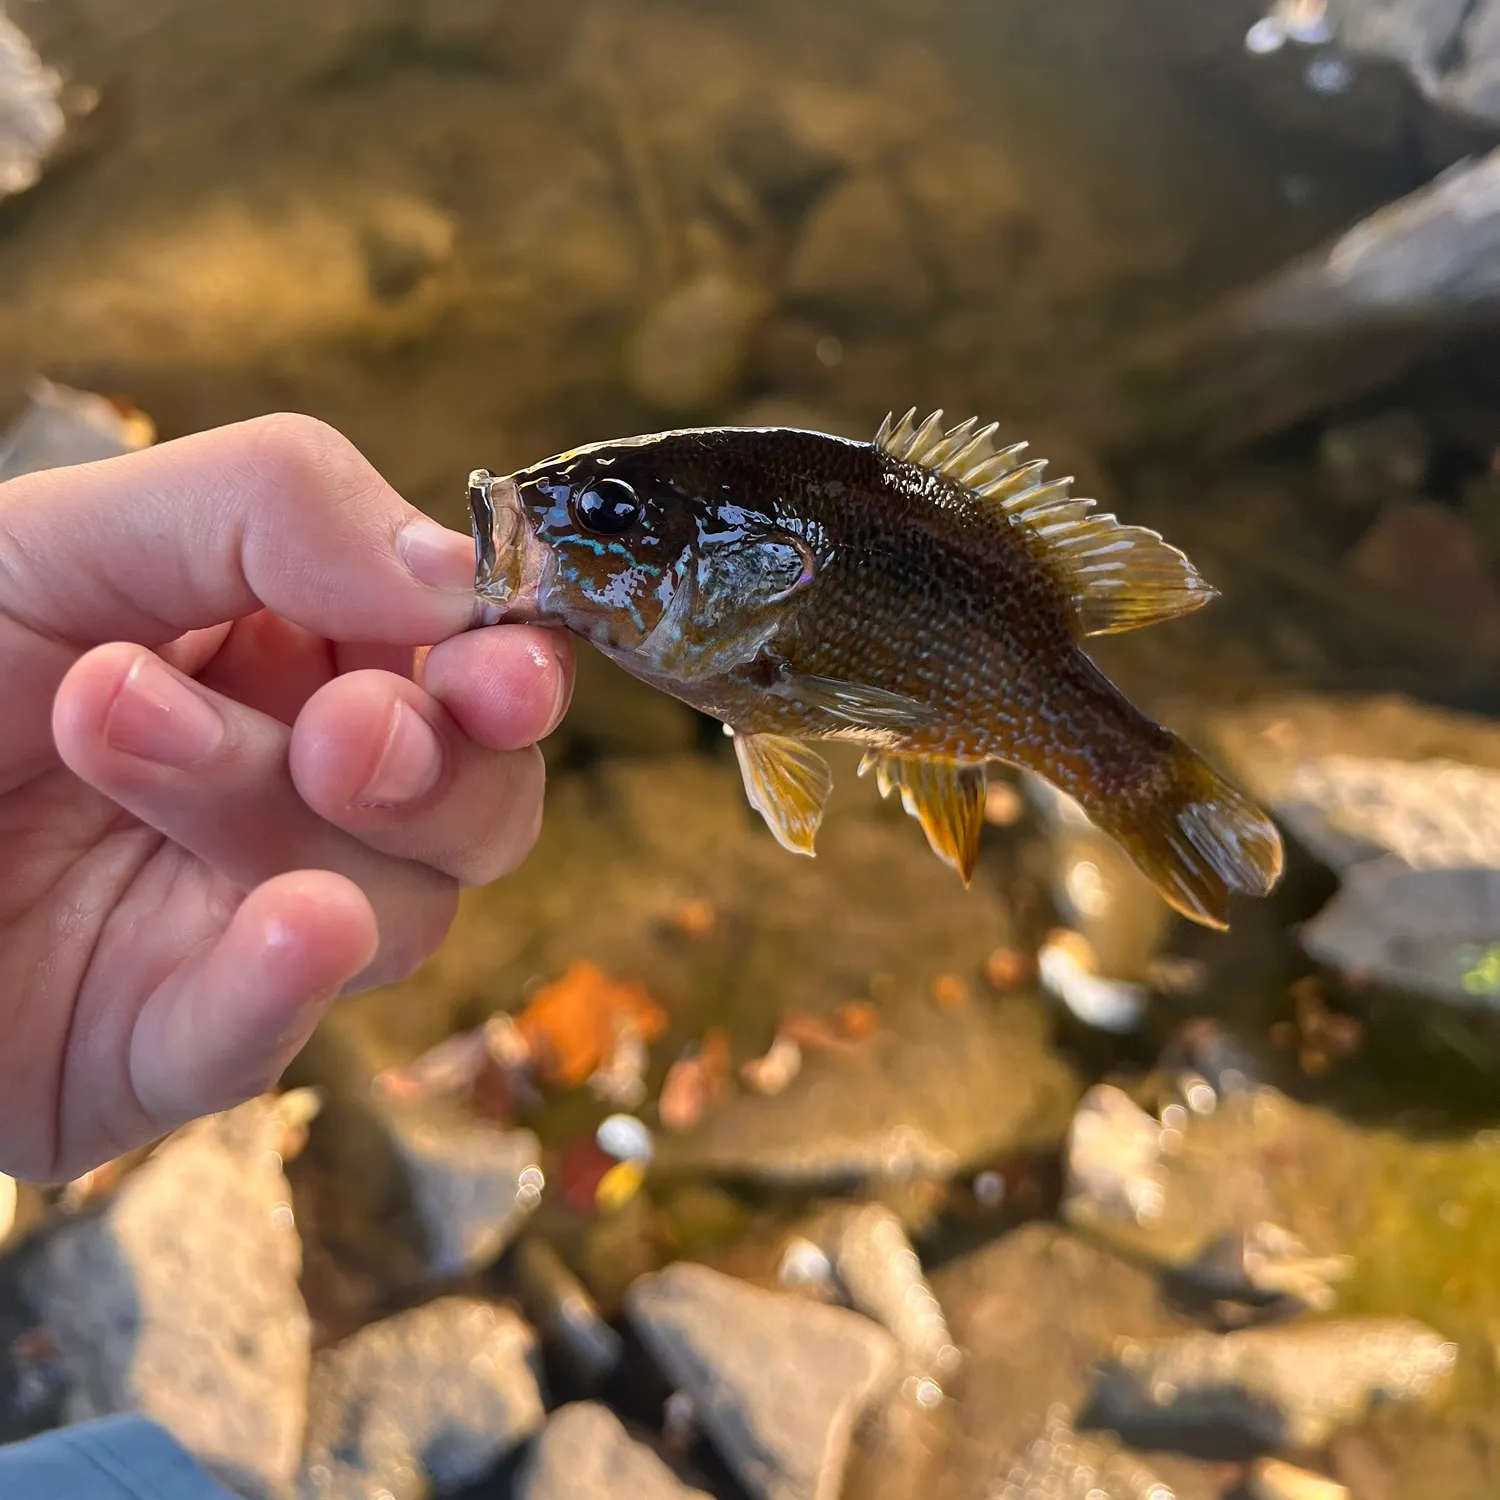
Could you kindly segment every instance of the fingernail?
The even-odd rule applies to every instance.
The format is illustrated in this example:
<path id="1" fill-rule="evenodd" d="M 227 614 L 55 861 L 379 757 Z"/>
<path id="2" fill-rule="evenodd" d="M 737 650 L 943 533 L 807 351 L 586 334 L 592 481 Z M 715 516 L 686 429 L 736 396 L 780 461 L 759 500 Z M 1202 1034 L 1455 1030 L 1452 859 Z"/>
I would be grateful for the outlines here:
<path id="1" fill-rule="evenodd" d="M 204 697 L 152 656 L 143 655 L 135 662 L 108 713 L 104 731 L 106 743 L 113 749 L 151 762 L 180 767 L 190 766 L 209 756 L 221 742 L 225 727 L 217 712 Z"/>
<path id="2" fill-rule="evenodd" d="M 421 584 L 448 592 L 472 594 L 475 586 L 476 568 L 475 546 L 471 538 L 450 530 L 423 515 L 408 523 L 397 537 L 397 550 L 411 573 Z"/>
<path id="3" fill-rule="evenodd" d="M 391 807 L 414 801 L 430 791 L 437 781 L 442 768 L 442 749 L 436 734 L 424 719 L 405 704 L 398 703 L 387 738 L 374 772 L 359 797 L 359 805 L 366 807 Z"/>

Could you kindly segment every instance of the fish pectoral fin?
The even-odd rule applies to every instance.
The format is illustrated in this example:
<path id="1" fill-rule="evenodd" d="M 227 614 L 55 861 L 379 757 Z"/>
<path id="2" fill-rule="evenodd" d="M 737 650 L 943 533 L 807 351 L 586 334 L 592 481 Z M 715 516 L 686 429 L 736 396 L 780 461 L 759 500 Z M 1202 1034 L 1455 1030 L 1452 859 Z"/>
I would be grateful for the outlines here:
<path id="1" fill-rule="evenodd" d="M 796 739 L 768 733 L 743 735 L 731 731 L 748 801 L 760 812 L 779 843 L 792 852 L 813 856 L 815 839 L 833 783 L 831 770 L 823 756 Z"/>
<path id="2" fill-rule="evenodd" d="M 920 822 L 933 852 L 959 873 L 966 886 L 970 883 L 978 854 L 979 839 L 984 819 L 986 777 L 984 764 L 965 764 L 947 758 L 907 756 L 872 750 L 863 757 L 858 772 L 863 777 L 872 767 L 883 799 L 898 789 L 906 812 Z"/>
<path id="3" fill-rule="evenodd" d="M 872 686 L 836 679 L 786 671 L 781 674 L 770 690 L 776 694 L 819 709 L 858 727 L 901 729 L 918 729 L 932 721 L 933 712 L 915 699 Z"/>
<path id="4" fill-rule="evenodd" d="M 1189 614 L 1211 601 L 1217 592 L 1203 580 L 1187 557 L 1150 529 L 1120 524 L 1112 514 L 1093 514 L 1095 501 L 1071 494 L 1072 478 L 1044 479 L 1045 460 L 1022 461 L 1026 443 L 996 444 L 997 423 L 978 428 L 975 418 L 944 431 L 939 410 L 918 424 L 914 408 L 898 421 L 888 415 L 875 440 L 877 447 L 890 456 L 943 475 L 987 502 L 997 522 L 1018 527 L 1026 534 L 1035 556 L 1067 592 L 1079 635 L 1090 636 L 1134 629 Z"/>

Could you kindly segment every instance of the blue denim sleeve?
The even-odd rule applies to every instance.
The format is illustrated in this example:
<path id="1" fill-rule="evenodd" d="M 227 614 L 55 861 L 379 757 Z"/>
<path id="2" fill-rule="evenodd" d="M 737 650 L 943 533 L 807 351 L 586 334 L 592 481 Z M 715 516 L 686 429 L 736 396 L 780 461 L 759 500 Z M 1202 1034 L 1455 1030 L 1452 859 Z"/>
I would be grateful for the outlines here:
<path id="1" fill-rule="evenodd" d="M 180 1444 L 158 1425 L 142 1417 L 126 1414 L 64 1427 L 15 1444 L 0 1447 L 0 1500 L 237 1500 L 234 1495 L 206 1473 Z"/>

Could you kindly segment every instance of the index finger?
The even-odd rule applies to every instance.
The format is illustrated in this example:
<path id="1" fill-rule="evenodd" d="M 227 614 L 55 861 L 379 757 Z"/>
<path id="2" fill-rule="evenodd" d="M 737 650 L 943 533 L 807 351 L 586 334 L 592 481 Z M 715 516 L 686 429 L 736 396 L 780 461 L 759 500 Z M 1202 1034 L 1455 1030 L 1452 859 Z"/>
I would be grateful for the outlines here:
<path id="1" fill-rule="evenodd" d="M 124 640 L 155 648 L 186 632 L 245 616 L 263 607 L 330 639 L 410 646 L 429 644 L 463 631 L 475 620 L 474 549 L 468 538 L 439 526 L 399 496 L 346 438 L 310 417 L 279 413 L 183 438 L 136 454 L 23 476 L 0 486 L 0 610 L 50 637 L 81 646 Z"/>

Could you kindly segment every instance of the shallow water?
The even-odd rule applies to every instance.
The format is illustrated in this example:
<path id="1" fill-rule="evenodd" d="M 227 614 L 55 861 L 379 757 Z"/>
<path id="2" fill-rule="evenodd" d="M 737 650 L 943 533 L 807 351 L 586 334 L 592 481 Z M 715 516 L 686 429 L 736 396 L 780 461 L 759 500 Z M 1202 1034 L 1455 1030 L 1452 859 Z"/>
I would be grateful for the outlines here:
<path id="1" fill-rule="evenodd" d="M 1351 559 L 1399 485 L 1348 498 L 1319 451 L 1325 428 L 1367 414 L 1414 412 L 1431 447 L 1419 487 L 1457 516 L 1494 590 L 1500 531 L 1472 493 L 1500 439 L 1487 336 L 1442 345 L 1373 388 L 1226 454 L 1120 426 L 1140 398 L 1120 374 L 1137 342 L 1284 265 L 1488 139 L 1442 118 L 1385 70 L 1361 64 L 1351 88 L 1320 95 L 1289 57 L 1255 58 L 1240 44 L 1257 7 L 916 0 L 509 4 L 479 0 L 330 0 L 316 6 L 38 0 L 12 7 L 47 59 L 100 97 L 37 189 L 0 203 L 0 407 L 35 374 L 136 401 L 168 437 L 275 408 L 307 410 L 341 427 L 412 501 L 457 525 L 469 469 L 508 470 L 578 442 L 694 421 L 785 421 L 865 436 L 892 406 L 998 419 L 1104 502 L 1182 545 L 1224 596 L 1201 616 L 1109 642 L 1099 657 L 1140 700 L 1181 725 L 1289 688 L 1406 694 L 1481 712 L 1500 712 L 1496 643 L 1435 584 L 1392 590 Z M 1143 1075 L 1180 1020 L 1205 1013 L 1233 1023 L 1274 1082 L 1310 1107 L 1301 1154 L 1271 1165 L 1285 1216 L 1321 1218 L 1357 1263 L 1339 1310 L 1418 1315 L 1462 1346 L 1462 1380 L 1445 1415 L 1383 1417 L 1354 1435 L 1394 1494 L 1465 1497 L 1500 1485 L 1494 1398 L 1496 1197 L 1491 1058 L 1398 1005 L 1368 1015 L 1359 1049 L 1326 1067 L 1287 1031 L 1291 984 L 1310 970 L 1292 937 L 1332 885 L 1304 860 L 1279 899 L 1222 939 L 1173 927 L 1166 948 L 1209 965 L 1195 994 L 1158 998 L 1141 1033 L 1114 1039 L 1077 1024 L 1026 987 L 998 995 L 979 978 L 993 949 L 1031 952 L 1056 917 L 1047 888 L 1057 844 L 1035 819 L 989 833 L 976 890 L 963 896 L 908 823 L 844 770 L 820 860 L 792 862 L 751 821 L 717 732 L 591 659 L 582 666 L 576 712 L 548 749 L 554 781 L 542 847 L 518 876 L 473 898 L 443 954 L 409 985 L 348 1005 L 302 1061 L 305 1077 L 357 1095 L 370 1074 L 524 999 L 580 955 L 642 980 L 672 1018 L 647 1075 L 653 1094 L 685 1044 L 722 1025 L 740 1059 L 765 1048 L 781 1015 L 868 1001 L 888 1039 L 930 1061 L 869 1065 L 865 1114 L 743 1098 L 708 1118 L 626 1209 L 605 1221 L 559 1209 L 540 1220 L 611 1310 L 629 1277 L 678 1252 L 767 1276 L 778 1234 L 822 1188 L 765 1181 L 767 1160 L 900 1125 L 959 1140 L 959 1183 L 897 1190 L 929 1264 L 955 1285 L 955 1333 L 990 1327 L 961 1291 L 1020 1222 L 1056 1214 L 1057 1161 L 1072 1106 L 1095 1078 Z M 302 1184 L 316 1295 L 330 1335 L 370 1315 L 406 1274 L 357 1178 L 354 1134 L 311 1149 Z M 978 1349 L 972 1399 L 930 1449 L 945 1495 L 977 1494 L 1003 1392 Z M 530 1116 L 554 1154 L 585 1135 L 608 1109 L 575 1090 Z M 1011 1185 L 1003 1211 L 975 1210 L 968 1182 L 987 1165 Z M 1061 1309 L 1085 1349 L 1106 1337 L 1111 1308 Z M 682 901 L 708 902 L 718 925 L 699 940 L 671 926 Z M 1184 1470 L 1181 1494 L 1227 1493 L 1239 1474 Z M 954 1017 L 930 999 L 945 974 L 965 986 Z M 1049 1350 L 1030 1347 L 1018 1367 L 1047 1383 Z M 620 1404 L 654 1422 L 652 1400 L 625 1390 Z M 880 1495 L 876 1464 L 853 1484 Z"/>

